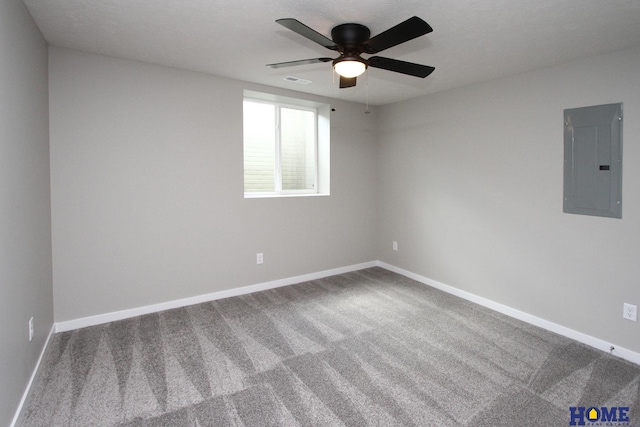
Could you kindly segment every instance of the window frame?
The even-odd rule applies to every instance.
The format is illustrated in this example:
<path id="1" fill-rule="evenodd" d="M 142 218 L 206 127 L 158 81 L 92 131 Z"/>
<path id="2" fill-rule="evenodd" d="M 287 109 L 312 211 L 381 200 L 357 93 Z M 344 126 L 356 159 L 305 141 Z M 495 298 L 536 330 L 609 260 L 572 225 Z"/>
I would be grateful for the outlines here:
<path id="1" fill-rule="evenodd" d="M 329 114 L 330 106 L 326 104 L 249 91 L 245 91 L 243 98 L 243 129 L 245 125 L 244 118 L 244 103 L 248 102 L 265 104 L 275 106 L 275 118 L 274 179 L 274 191 L 261 192 L 255 191 L 244 191 L 244 198 L 261 198 L 329 195 Z M 314 117 L 313 124 L 313 189 L 295 189 L 289 190 L 283 189 L 282 169 L 281 112 L 282 108 L 300 111 L 312 112 Z M 245 178 L 245 142 L 243 130 L 243 190 Z"/>

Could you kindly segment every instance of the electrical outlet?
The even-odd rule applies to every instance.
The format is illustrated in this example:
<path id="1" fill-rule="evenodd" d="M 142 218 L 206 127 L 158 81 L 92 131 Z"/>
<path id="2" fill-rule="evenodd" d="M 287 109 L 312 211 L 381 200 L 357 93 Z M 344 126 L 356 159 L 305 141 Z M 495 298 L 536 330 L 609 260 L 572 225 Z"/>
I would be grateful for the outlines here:
<path id="1" fill-rule="evenodd" d="M 392 248 L 394 251 L 398 251 L 398 245 L 397 241 L 393 241 L 392 244 Z"/>
<path id="2" fill-rule="evenodd" d="M 623 318 L 629 320 L 633 321 L 637 321 L 637 306 L 631 304 L 625 303 L 623 305 Z"/>
<path id="3" fill-rule="evenodd" d="M 264 259 L 263 257 L 263 253 L 257 253 L 257 257 L 256 258 L 257 264 L 263 264 Z"/>
<path id="4" fill-rule="evenodd" d="M 34 334 L 34 319 L 32 316 L 29 320 L 28 324 L 29 340 L 30 341 L 32 341 Z"/>

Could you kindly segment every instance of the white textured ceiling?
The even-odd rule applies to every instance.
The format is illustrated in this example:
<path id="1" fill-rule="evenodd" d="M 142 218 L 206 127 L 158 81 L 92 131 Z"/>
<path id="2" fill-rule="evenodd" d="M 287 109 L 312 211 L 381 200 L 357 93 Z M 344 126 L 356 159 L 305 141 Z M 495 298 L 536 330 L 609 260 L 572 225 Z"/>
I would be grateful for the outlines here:
<path id="1" fill-rule="evenodd" d="M 51 45 L 169 66 L 364 103 L 368 97 L 371 105 L 380 105 L 547 66 L 569 60 L 640 45 L 640 0 L 353 0 L 235 0 L 24 0 L 44 36 Z M 386 50 L 378 55 L 434 66 L 436 72 L 423 79 L 371 68 L 355 88 L 338 89 L 329 63 L 273 70 L 264 64 L 337 55 L 330 51 L 275 23 L 278 18 L 295 18 L 328 37 L 333 26 L 350 21 L 369 26 L 373 36 L 415 15 L 421 17 L 433 27 L 434 32 Z M 283 80 L 288 75 L 313 81 L 308 85 L 301 85 Z"/>

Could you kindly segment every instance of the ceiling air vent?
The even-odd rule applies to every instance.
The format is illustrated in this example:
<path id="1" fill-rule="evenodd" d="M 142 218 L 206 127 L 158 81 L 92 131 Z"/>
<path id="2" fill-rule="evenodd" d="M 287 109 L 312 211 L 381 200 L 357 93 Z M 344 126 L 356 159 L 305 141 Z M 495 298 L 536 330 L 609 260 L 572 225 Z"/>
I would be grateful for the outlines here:
<path id="1" fill-rule="evenodd" d="M 284 78 L 284 80 L 295 83 L 302 84 L 307 85 L 305 84 L 309 84 L 312 82 L 309 80 L 303 79 L 291 76 L 288 76 Z"/>

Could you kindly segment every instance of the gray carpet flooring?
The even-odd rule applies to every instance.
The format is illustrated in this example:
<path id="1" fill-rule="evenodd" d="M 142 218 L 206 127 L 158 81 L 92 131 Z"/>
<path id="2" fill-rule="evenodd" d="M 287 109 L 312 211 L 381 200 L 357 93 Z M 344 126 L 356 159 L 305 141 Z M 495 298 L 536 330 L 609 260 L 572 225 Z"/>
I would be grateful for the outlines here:
<path id="1" fill-rule="evenodd" d="M 568 426 L 570 406 L 629 406 L 632 426 L 640 425 L 640 367 L 560 336 L 484 308 L 378 267 L 262 292 L 186 307 L 58 334 L 52 338 L 25 409 L 22 426 L 446 426 Z"/>

